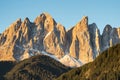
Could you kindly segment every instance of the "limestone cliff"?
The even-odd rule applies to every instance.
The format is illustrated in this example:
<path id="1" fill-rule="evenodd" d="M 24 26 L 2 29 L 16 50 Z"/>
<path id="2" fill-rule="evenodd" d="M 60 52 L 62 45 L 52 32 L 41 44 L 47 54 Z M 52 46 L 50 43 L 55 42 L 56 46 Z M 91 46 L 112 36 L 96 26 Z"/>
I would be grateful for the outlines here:
<path id="1" fill-rule="evenodd" d="M 83 63 L 89 62 L 93 60 L 93 54 L 91 45 L 90 40 L 90 36 L 88 28 L 88 17 L 84 16 L 86 17 L 83 17 L 81 21 L 77 24 L 76 23 L 76 27 L 75 25 L 72 32 L 72 42 L 70 48 L 70 55 L 75 58 L 79 59 L 83 62 L 85 62 Z"/>
<path id="2" fill-rule="evenodd" d="M 0 60 L 18 60 L 16 61 L 22 60 L 31 56 L 36 55 L 43 51 L 45 51 L 49 53 L 59 57 L 59 58 L 63 56 L 66 49 L 65 50 L 66 44 L 66 31 L 64 27 L 60 24 L 59 23 L 57 24 L 53 18 L 47 13 L 42 13 L 41 15 L 37 17 L 33 23 L 27 18 L 22 22 L 21 19 L 19 19 L 12 24 L 4 31 L 0 37 Z"/>
<path id="3" fill-rule="evenodd" d="M 65 27 L 61 24 L 56 22 L 49 13 L 43 13 L 36 17 L 37 18 L 33 21 L 35 22 L 32 22 L 26 17 L 23 21 L 20 19 L 17 20 L 8 27 L 0 36 L 0 61 L 3 60 L 7 60 L 18 61 L 23 60 L 32 56 L 40 54 L 48 55 L 60 61 L 68 66 L 71 65 L 75 67 L 75 65 L 79 65 L 93 61 L 99 54 L 108 48 L 116 44 L 120 43 L 120 28 L 113 28 L 109 25 L 106 25 L 103 31 L 102 36 L 96 24 L 95 23 L 89 24 L 88 23 L 88 17 L 86 16 L 84 16 L 80 22 L 79 22 L 73 27 L 70 30 L 66 31 Z"/>

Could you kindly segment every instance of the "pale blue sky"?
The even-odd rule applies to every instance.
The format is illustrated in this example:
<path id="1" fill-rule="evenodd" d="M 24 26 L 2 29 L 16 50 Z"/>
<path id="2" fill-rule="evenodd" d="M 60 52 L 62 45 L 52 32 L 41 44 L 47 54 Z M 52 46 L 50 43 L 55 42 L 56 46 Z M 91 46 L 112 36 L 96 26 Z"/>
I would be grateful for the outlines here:
<path id="1" fill-rule="evenodd" d="M 82 16 L 88 16 L 89 18 L 89 24 L 95 22 L 100 30 L 102 33 L 102 31 L 106 24 L 109 24 L 114 27 L 119 27 L 120 25 L 120 0 L 0 0 L 0 32 L 3 32 L 8 26 L 19 18 L 22 18 L 23 21 L 25 17 L 29 17 L 32 23 L 36 17 L 43 12 L 47 12 L 58 22 L 65 26 L 66 29 L 70 29 L 73 26 L 78 22 L 81 20 Z"/>

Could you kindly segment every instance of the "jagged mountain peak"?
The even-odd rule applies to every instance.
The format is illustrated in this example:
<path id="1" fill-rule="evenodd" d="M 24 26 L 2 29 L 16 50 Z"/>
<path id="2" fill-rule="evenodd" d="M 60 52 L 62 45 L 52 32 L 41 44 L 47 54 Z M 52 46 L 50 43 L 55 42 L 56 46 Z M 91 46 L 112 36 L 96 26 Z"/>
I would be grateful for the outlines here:
<path id="1" fill-rule="evenodd" d="M 36 23 L 43 20 L 43 21 L 47 19 L 49 19 L 54 20 L 50 14 L 46 12 L 43 13 L 36 17 L 35 21 L 34 22 Z"/>
<path id="2" fill-rule="evenodd" d="M 84 16 L 83 15 L 82 20 L 88 20 L 88 16 Z"/>
<path id="3" fill-rule="evenodd" d="M 96 24 L 97 23 L 91 23 L 93 24 L 89 24 L 89 33 L 92 33 L 92 35 L 95 34 L 95 35 L 99 35 L 100 37 L 100 32 Z"/>
<path id="4" fill-rule="evenodd" d="M 26 17 L 23 22 L 25 24 L 29 24 L 30 22 L 29 18 L 27 17 Z"/>
<path id="5" fill-rule="evenodd" d="M 111 35 L 113 29 L 111 25 L 107 24 L 104 29 L 102 34 L 103 38 L 110 38 L 110 34 Z"/>
<path id="6" fill-rule="evenodd" d="M 54 30 L 57 24 L 56 22 L 49 13 L 43 13 L 39 15 L 34 21 L 35 24 L 38 25 L 42 25 L 40 26 L 44 27 L 44 32 L 45 30 L 47 34 L 49 32 L 53 30 Z"/>
<path id="7" fill-rule="evenodd" d="M 88 24 L 88 16 L 83 16 L 82 19 L 77 23 L 80 24 L 78 23 L 83 23 Z"/>
<path id="8" fill-rule="evenodd" d="M 8 32 L 13 33 L 18 30 L 22 25 L 23 28 L 26 24 L 27 25 L 31 23 L 28 17 L 26 17 L 23 22 L 21 19 L 22 18 L 19 18 L 8 27 L 5 31 L 6 32 Z M 4 33 L 4 32 L 3 31 L 3 33 Z M 9 33 L 7 33 L 7 34 L 8 34 Z"/>
<path id="9" fill-rule="evenodd" d="M 61 24 L 57 24 L 53 18 L 47 13 L 42 13 L 41 15 L 37 17 L 33 23 L 26 17 L 23 22 L 20 20 L 22 19 L 16 20 L 18 21 L 14 23 L 16 24 L 12 24 L 10 28 L 9 27 L 1 38 L 0 36 L 0 52 L 4 54 L 1 54 L 1 56 L 7 56 L 7 58 L 4 57 L 0 58 L 0 60 L 10 60 L 11 57 L 12 57 L 12 60 L 18 60 L 16 61 L 22 60 L 31 56 L 36 55 L 36 51 L 40 53 L 42 51 L 46 51 L 48 53 L 53 54 L 60 57 L 64 55 L 66 44 L 66 32 L 65 28 Z M 18 26 L 18 22 L 21 22 L 19 25 Z M 5 55 L 9 52 L 9 55 Z M 7 47 L 11 46 L 11 48 L 9 48 Z M 4 47 L 2 46 L 7 45 Z M 8 56 L 10 56 L 10 58 L 9 58 Z M 2 49 L 3 48 L 5 49 Z M 7 49 L 7 52 L 6 50 Z"/>
<path id="10" fill-rule="evenodd" d="M 26 17 L 22 22 L 21 19 L 19 19 L 12 24 L 11 23 L 10 27 L 3 32 L 0 37 L 0 60 L 22 60 L 31 56 L 33 56 L 37 54 L 37 53 L 41 53 L 43 51 L 48 52 L 46 53 L 54 55 L 59 59 L 63 57 L 67 54 L 69 54 L 69 55 L 77 60 L 80 60 L 83 64 L 88 62 L 93 61 L 97 54 L 101 53 L 101 51 L 103 51 L 107 48 L 108 48 L 110 44 L 114 44 L 113 45 L 120 42 L 120 29 L 114 28 L 113 28 L 109 25 L 106 26 L 103 33 L 105 35 L 100 35 L 99 29 L 95 23 L 93 23 L 89 25 L 88 22 L 88 16 L 83 16 L 83 17 L 80 22 L 79 22 L 72 28 L 68 31 L 66 31 L 65 27 L 61 24 L 56 22 L 49 13 L 43 13 L 36 17 L 37 18 L 33 21 L 35 22 L 30 22 L 29 18 Z"/>
<path id="11" fill-rule="evenodd" d="M 92 54 L 93 56 L 92 52 L 92 48 L 90 44 L 90 37 L 88 25 L 88 17 L 86 16 L 85 15 L 79 23 L 76 24 L 78 25 L 75 25 L 72 31 L 72 42 L 70 46 L 70 52 L 71 56 L 75 57 L 73 58 L 78 58 L 83 62 L 85 62 L 83 63 L 89 62 L 93 60 Z M 88 54 L 85 54 L 86 53 Z"/>
<path id="12" fill-rule="evenodd" d="M 106 32 L 107 30 L 107 32 L 112 30 L 112 26 L 108 24 L 107 24 L 104 29 L 105 30 L 102 30 Z M 104 32 L 103 31 L 103 33 L 104 33 Z"/>
<path id="13" fill-rule="evenodd" d="M 98 29 L 97 25 L 95 24 L 97 23 L 91 23 L 93 24 L 89 24 L 89 27 L 97 28 Z"/>
<path id="14" fill-rule="evenodd" d="M 101 37 L 100 32 L 96 24 L 97 23 L 93 23 L 89 25 L 89 26 L 90 40 L 91 42 L 90 45 L 91 43 L 93 54 L 94 52 L 93 56 L 94 60 L 101 52 Z"/>
<path id="15" fill-rule="evenodd" d="M 23 22 L 22 21 L 21 18 L 19 18 L 14 22 L 19 23 Z"/>
<path id="16" fill-rule="evenodd" d="M 95 34 L 95 33 L 92 32 L 96 32 L 98 30 L 99 31 L 99 30 L 96 24 L 96 23 L 89 24 L 89 32 Z M 101 33 L 99 32 L 99 33 Z"/>
<path id="17" fill-rule="evenodd" d="M 79 31 L 83 31 L 88 30 L 88 17 L 87 16 L 83 16 L 83 18 L 78 22 L 74 28 Z"/>
<path id="18" fill-rule="evenodd" d="M 52 17 L 49 13 L 45 12 L 43 12 L 42 15 L 44 15 L 48 18 L 52 18 Z"/>
<path id="19" fill-rule="evenodd" d="M 88 16 L 83 16 L 80 22 L 83 23 L 87 24 L 88 26 Z"/>
<path id="20" fill-rule="evenodd" d="M 46 17 L 44 13 L 40 14 L 39 17 L 38 15 L 34 21 L 34 23 L 38 25 L 39 24 L 41 23 L 44 24 Z"/>

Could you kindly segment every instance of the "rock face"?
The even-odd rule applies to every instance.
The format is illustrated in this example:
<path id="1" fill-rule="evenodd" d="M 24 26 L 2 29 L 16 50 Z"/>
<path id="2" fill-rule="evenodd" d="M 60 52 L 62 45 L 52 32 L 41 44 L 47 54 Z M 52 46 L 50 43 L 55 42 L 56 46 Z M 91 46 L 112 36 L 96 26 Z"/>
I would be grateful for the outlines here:
<path id="1" fill-rule="evenodd" d="M 85 62 L 89 62 L 93 60 L 92 49 L 90 41 L 90 36 L 88 28 L 88 19 L 86 16 L 84 17 L 83 18 L 73 29 L 72 34 L 72 42 L 70 48 L 70 55 L 74 57 L 75 58 L 82 60 L 80 61 L 87 63 Z"/>
<path id="2" fill-rule="evenodd" d="M 50 54 L 54 54 L 54 55 L 59 57 L 59 58 L 63 56 L 64 54 L 66 43 L 66 31 L 64 27 L 60 24 L 59 23 L 57 24 L 53 18 L 47 13 L 43 13 L 35 19 L 34 23 L 30 22 L 28 18 L 25 18 L 25 19 L 22 23 L 21 19 L 19 19 L 11 25 L 10 26 L 7 30 L 4 31 L 0 37 L 0 60 L 22 60 L 31 56 L 38 54 L 42 51 L 45 51 L 49 53 Z"/>
<path id="3" fill-rule="evenodd" d="M 112 47 L 112 46 L 117 44 L 120 43 L 120 28 L 113 28 L 109 25 L 106 25 L 103 32 L 102 37 L 102 51 L 106 50 L 107 48 Z"/>
<path id="4" fill-rule="evenodd" d="M 56 29 L 54 29 L 48 33 L 45 37 L 43 41 L 45 51 L 51 53 L 55 55 L 59 58 L 63 56 L 64 54 L 66 43 L 66 33 L 65 29 L 61 24 L 57 24 L 55 28 Z"/>
<path id="5" fill-rule="evenodd" d="M 66 31 L 64 27 L 59 23 L 58 23 L 52 18 L 50 14 L 46 13 L 43 13 L 37 17 L 34 21 L 35 22 L 29 22 L 31 21 L 27 18 L 26 17 L 23 21 L 20 19 L 17 20 L 6 29 L 0 36 L 0 60 L 10 60 L 14 61 L 15 60 L 20 61 L 35 55 L 47 53 L 48 54 L 54 56 L 63 63 L 71 63 L 75 65 L 71 65 L 73 66 L 77 65 L 77 66 L 85 63 L 93 61 L 99 54 L 108 48 L 118 43 L 120 43 L 120 28 L 113 28 L 109 25 L 106 25 L 106 26 L 101 36 L 100 33 L 100 32 L 95 23 L 89 25 L 88 22 L 88 17 L 86 16 L 84 16 L 80 22 L 79 22 L 73 27 L 70 30 Z M 74 62 L 78 64 L 76 64 L 72 63 Z M 69 66 L 69 64 L 66 65 Z M 67 54 L 67 58 L 66 56 Z"/>
<path id="6" fill-rule="evenodd" d="M 101 37 L 99 29 L 98 29 L 96 24 L 94 23 L 92 24 L 89 25 L 89 26 L 90 40 L 93 52 L 93 58 L 97 58 L 95 57 L 101 53 L 101 45 L 102 47 L 101 41 Z"/>

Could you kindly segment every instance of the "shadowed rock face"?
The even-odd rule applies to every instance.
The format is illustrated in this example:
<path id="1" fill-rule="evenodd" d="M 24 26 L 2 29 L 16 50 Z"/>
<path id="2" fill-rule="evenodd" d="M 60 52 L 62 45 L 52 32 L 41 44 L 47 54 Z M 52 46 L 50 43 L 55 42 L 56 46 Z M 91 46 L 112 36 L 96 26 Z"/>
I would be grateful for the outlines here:
<path id="1" fill-rule="evenodd" d="M 8 27 L 0 36 L 0 60 L 13 60 L 11 61 L 18 60 L 16 61 L 22 60 L 41 53 L 43 51 L 47 52 L 49 54 L 55 55 L 56 57 L 60 59 L 66 55 L 66 54 L 76 59 L 76 60 L 80 60 L 83 63 L 85 63 L 93 61 L 99 54 L 100 53 L 110 47 L 120 42 L 120 28 L 113 28 L 109 25 L 106 25 L 106 26 L 101 36 L 100 33 L 100 32 L 95 23 L 89 25 L 88 22 L 88 17 L 86 16 L 83 17 L 81 21 L 77 23 L 74 27 L 67 31 L 65 29 L 61 24 L 56 22 L 48 13 L 43 13 L 37 17 L 34 21 L 35 22 L 29 22 L 31 21 L 27 18 L 26 17 L 23 21 L 20 19 L 17 20 Z"/>
<path id="2" fill-rule="evenodd" d="M 102 38 L 102 42 L 103 46 L 102 44 L 103 48 L 104 49 L 105 49 L 109 47 L 110 46 L 109 42 L 110 42 L 111 33 L 112 31 L 112 27 L 110 25 L 106 25 L 103 31 Z"/>
<path id="3" fill-rule="evenodd" d="M 91 44 L 92 49 L 94 54 L 93 53 L 93 58 L 96 58 L 97 54 L 98 56 L 100 52 L 101 54 L 101 45 L 102 47 L 101 41 L 101 37 L 99 29 L 98 29 L 96 24 L 94 23 L 92 24 L 90 24 L 89 27 L 90 38 Z"/>
<path id="4" fill-rule="evenodd" d="M 100 51 L 103 51 L 110 47 L 119 43 L 120 43 L 120 28 L 113 28 L 109 25 L 106 25 L 103 32 L 102 37 L 102 50 Z"/>

